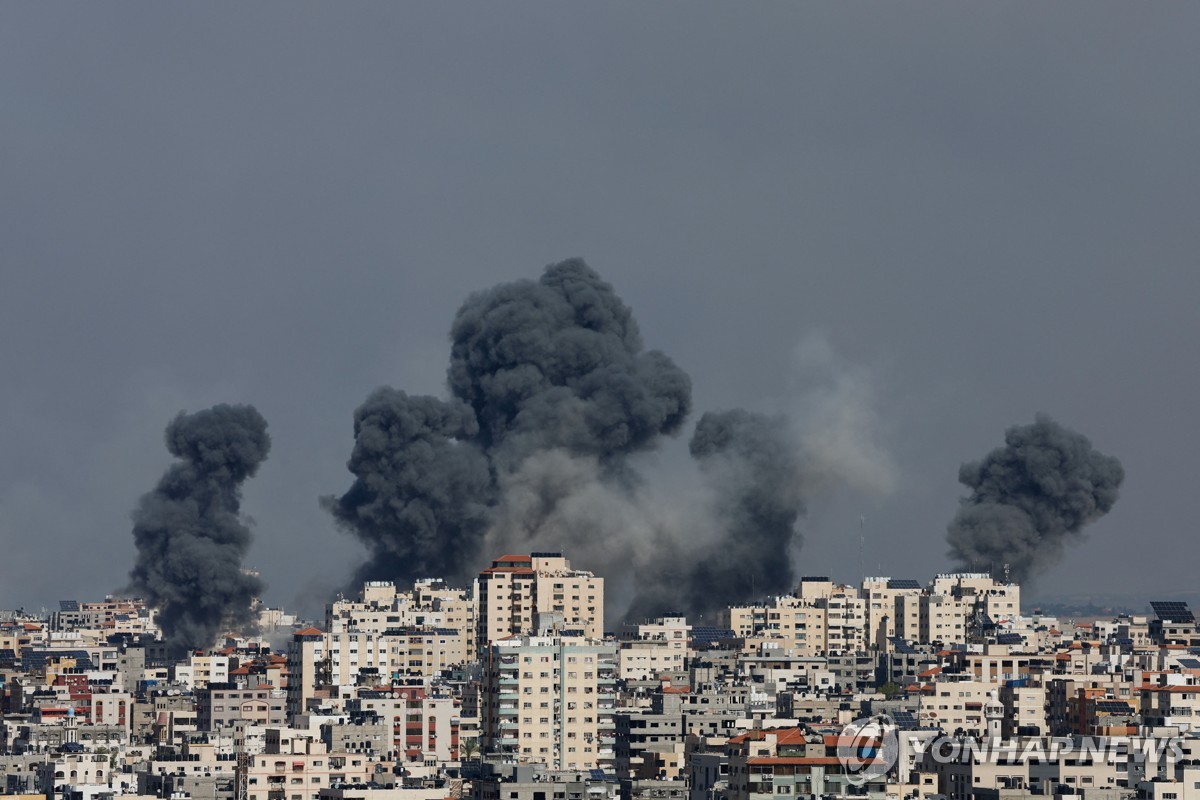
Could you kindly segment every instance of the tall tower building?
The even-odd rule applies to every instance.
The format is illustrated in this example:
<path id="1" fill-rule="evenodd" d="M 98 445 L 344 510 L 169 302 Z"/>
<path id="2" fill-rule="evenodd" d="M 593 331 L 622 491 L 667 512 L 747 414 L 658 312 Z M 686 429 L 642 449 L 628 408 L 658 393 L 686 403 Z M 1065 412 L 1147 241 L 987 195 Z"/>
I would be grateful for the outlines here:
<path id="1" fill-rule="evenodd" d="M 590 572 L 572 569 L 568 560 L 560 553 L 535 552 L 530 555 L 503 555 L 479 576 L 479 607 L 478 642 L 480 653 L 489 645 L 509 636 L 548 633 L 559 631 L 582 631 L 584 636 L 602 638 L 604 630 L 604 581 Z"/>
<path id="2" fill-rule="evenodd" d="M 615 752 L 615 685 L 617 674 L 617 645 L 577 636 L 532 637 L 523 635 L 496 642 L 487 649 L 483 687 L 482 723 L 484 752 L 505 754 L 523 762 L 542 763 L 557 770 L 610 768 Z"/>

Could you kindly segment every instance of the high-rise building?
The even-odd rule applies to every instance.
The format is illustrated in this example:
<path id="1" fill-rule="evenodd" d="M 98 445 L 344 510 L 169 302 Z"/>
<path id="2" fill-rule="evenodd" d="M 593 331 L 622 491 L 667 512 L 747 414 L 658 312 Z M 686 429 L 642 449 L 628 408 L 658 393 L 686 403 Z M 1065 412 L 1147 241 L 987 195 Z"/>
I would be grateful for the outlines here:
<path id="1" fill-rule="evenodd" d="M 479 617 L 478 640 L 480 650 L 508 636 L 547 633 L 558 631 L 581 631 L 586 637 L 600 638 L 604 631 L 604 580 L 587 571 L 572 569 L 568 560 L 559 553 L 535 553 L 528 555 L 506 555 L 496 560 L 479 577 Z"/>
<path id="2" fill-rule="evenodd" d="M 287 689 L 287 714 L 289 721 L 305 711 L 308 700 L 316 696 L 317 672 L 319 663 L 326 658 L 325 634 L 315 627 L 309 627 L 294 633 L 288 649 L 287 666 L 289 675 Z"/>
<path id="3" fill-rule="evenodd" d="M 610 767 L 614 758 L 615 734 L 614 712 L 617 651 L 615 644 L 577 636 L 532 637 L 524 636 L 497 641 L 488 649 L 483 682 L 483 751 L 504 754 L 521 761 L 546 764 L 553 769 L 586 769 Z"/>

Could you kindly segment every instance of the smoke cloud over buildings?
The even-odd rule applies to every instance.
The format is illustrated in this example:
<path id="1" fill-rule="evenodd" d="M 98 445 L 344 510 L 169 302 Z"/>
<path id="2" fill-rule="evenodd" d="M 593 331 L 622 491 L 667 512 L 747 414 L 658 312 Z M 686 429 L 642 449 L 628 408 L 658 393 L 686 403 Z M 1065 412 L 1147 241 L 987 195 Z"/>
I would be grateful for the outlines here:
<path id="1" fill-rule="evenodd" d="M 141 594 L 156 609 L 167 646 L 177 654 L 188 649 L 210 647 L 225 626 L 250 624 L 251 602 L 262 590 L 261 580 L 243 571 L 242 559 L 251 541 L 251 533 L 239 515 L 242 485 L 266 459 L 270 446 L 266 421 L 253 406 L 224 404 L 192 414 L 180 413 L 167 427 L 165 437 L 169 452 L 181 460 L 167 470 L 154 490 L 143 496 L 132 518 L 137 557 L 131 573 L 130 590 Z"/>
<path id="2" fill-rule="evenodd" d="M 347 468 L 357 477 L 350 490 L 340 498 L 326 498 L 322 501 L 342 527 L 354 533 L 369 547 L 372 558 L 361 570 L 355 581 L 425 576 L 463 578 L 470 567 L 461 556 L 477 552 L 488 522 L 488 508 L 494 493 L 487 459 L 473 441 L 479 430 L 473 410 L 458 400 L 444 401 L 428 396 L 413 396 L 387 387 L 376 390 L 354 414 L 355 445 Z"/>
<path id="3" fill-rule="evenodd" d="M 563 459 L 582 459 L 594 468 L 596 482 L 636 482 L 627 456 L 653 448 L 660 437 L 678 432 L 691 406 L 691 384 L 686 374 L 661 352 L 644 350 L 633 314 L 600 277 L 579 259 L 548 266 L 539 281 L 519 280 L 470 296 L 461 307 L 451 328 L 450 400 L 410 396 L 391 388 L 378 389 L 355 414 L 355 448 L 348 466 L 357 479 L 347 494 L 324 501 L 340 525 L 366 542 L 374 557 L 362 572 L 363 576 L 407 580 L 428 575 L 464 576 L 480 567 L 482 540 L 507 490 L 530 486 L 539 458 L 555 452 Z M 543 488 L 544 515 L 553 512 L 555 491 Z"/>
<path id="4" fill-rule="evenodd" d="M 468 297 L 452 323 L 448 400 L 411 396 L 391 388 L 378 389 L 355 414 L 355 446 L 348 466 L 356 481 L 343 496 L 323 500 L 339 524 L 365 542 L 373 557 L 357 576 L 405 581 L 434 574 L 465 578 L 504 551 L 562 550 L 579 566 L 610 577 L 611 614 L 661 613 L 671 608 L 692 613 L 792 588 L 791 556 L 801 541 L 795 525 L 805 507 L 806 475 L 826 484 L 843 477 L 860 436 L 856 430 L 805 451 L 791 419 L 739 410 L 703 415 L 691 441 L 691 475 L 668 488 L 646 461 L 663 439 L 681 431 L 691 407 L 691 380 L 667 355 L 644 348 L 633 314 L 608 284 L 579 259 L 549 266 L 539 280 L 510 282 Z M 822 429 L 837 434 L 842 425 L 825 420 Z"/>
<path id="5" fill-rule="evenodd" d="M 794 589 L 790 550 L 800 540 L 794 526 L 804 510 L 802 472 L 798 448 L 791 443 L 786 420 L 738 409 L 703 414 L 688 447 L 711 483 L 715 516 L 725 533 L 713 551 L 697 561 L 687 587 L 689 607 L 697 608 L 721 606 L 738 599 L 785 593 Z"/>
<path id="6" fill-rule="evenodd" d="M 1066 544 L 1082 539 L 1082 528 L 1112 510 L 1125 474 L 1119 461 L 1094 449 L 1089 439 L 1040 414 L 1034 424 L 1009 428 L 1005 435 L 1005 446 L 992 451 L 981 461 L 962 465 L 958 480 L 971 490 L 948 529 L 949 553 L 963 568 L 985 570 L 1000 578 L 1006 570 L 1014 581 L 1024 582 L 1058 561 Z"/>

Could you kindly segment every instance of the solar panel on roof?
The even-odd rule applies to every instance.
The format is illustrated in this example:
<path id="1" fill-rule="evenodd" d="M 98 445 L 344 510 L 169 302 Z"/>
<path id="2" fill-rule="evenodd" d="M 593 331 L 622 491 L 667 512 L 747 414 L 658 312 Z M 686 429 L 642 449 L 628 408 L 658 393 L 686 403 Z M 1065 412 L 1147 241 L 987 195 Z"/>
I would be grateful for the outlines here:
<path id="1" fill-rule="evenodd" d="M 1194 622 L 1195 618 L 1187 603 L 1175 601 L 1151 601 L 1151 607 L 1160 620 L 1178 622 Z"/>
<path id="2" fill-rule="evenodd" d="M 693 626 L 691 630 L 690 639 L 693 644 L 709 644 L 717 640 L 734 638 L 736 634 L 732 629 L 722 628 L 710 626 Z"/>
<path id="3" fill-rule="evenodd" d="M 1024 637 L 1017 633 L 1001 633 L 997 635 L 996 640 L 998 644 L 1011 645 L 1018 645 L 1024 643 Z"/>
<path id="4" fill-rule="evenodd" d="M 1200 669 L 1200 659 L 1190 658 L 1180 658 L 1178 662 L 1180 666 L 1186 669 Z"/>
<path id="5" fill-rule="evenodd" d="M 896 711 L 891 714 L 892 718 L 900 730 L 916 730 L 919 726 L 916 717 L 912 712 L 906 711 Z"/>
<path id="6" fill-rule="evenodd" d="M 80 605 L 78 601 L 74 600 L 59 600 L 60 607 L 60 611 L 67 612 L 76 612 L 80 610 Z"/>
<path id="7" fill-rule="evenodd" d="M 1111 700 L 1101 700 L 1096 702 L 1096 708 L 1100 713 L 1123 715 L 1133 715 L 1135 710 L 1127 703 L 1123 701 Z"/>
<path id="8" fill-rule="evenodd" d="M 887 582 L 887 589 L 920 589 L 920 585 L 916 580 L 910 579 L 889 579 Z"/>
<path id="9" fill-rule="evenodd" d="M 38 651 L 30 649 L 24 651 L 22 661 L 24 670 L 44 668 L 49 661 L 53 659 L 73 658 L 76 662 L 76 668 L 82 670 L 93 670 L 94 666 L 88 653 L 82 650 L 52 651 Z"/>
<path id="10" fill-rule="evenodd" d="M 897 637 L 890 637 L 889 638 L 895 652 L 903 654 L 913 654 L 917 652 L 903 637 Z"/>

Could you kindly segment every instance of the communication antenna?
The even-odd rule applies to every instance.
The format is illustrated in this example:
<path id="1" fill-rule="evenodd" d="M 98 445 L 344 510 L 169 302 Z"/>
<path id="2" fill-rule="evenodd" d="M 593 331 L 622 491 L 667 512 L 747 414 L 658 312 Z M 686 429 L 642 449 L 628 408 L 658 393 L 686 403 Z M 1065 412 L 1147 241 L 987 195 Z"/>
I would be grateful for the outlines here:
<path id="1" fill-rule="evenodd" d="M 859 557 L 860 579 L 860 583 L 865 580 L 865 527 L 865 515 L 860 515 L 860 539 L 859 543 L 860 547 Z"/>

